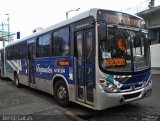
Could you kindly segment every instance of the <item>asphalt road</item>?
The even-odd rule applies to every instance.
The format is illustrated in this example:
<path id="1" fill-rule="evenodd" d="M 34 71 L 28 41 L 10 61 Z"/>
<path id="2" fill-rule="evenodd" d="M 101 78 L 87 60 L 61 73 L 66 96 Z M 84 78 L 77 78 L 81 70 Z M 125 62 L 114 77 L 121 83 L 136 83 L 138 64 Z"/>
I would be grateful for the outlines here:
<path id="1" fill-rule="evenodd" d="M 20 88 L 16 88 L 15 84 L 10 80 L 1 80 L 0 78 L 0 121 L 65 121 L 80 120 L 80 118 L 75 115 L 71 112 L 68 111 L 68 110 L 61 107 L 57 105 L 57 104 L 54 100 L 53 96 L 50 95 L 40 91 L 29 88 L 25 86 L 24 86 Z"/>
<path id="2" fill-rule="evenodd" d="M 43 92 L 28 88 L 29 87 L 16 88 L 14 83 L 12 81 L 8 80 L 0 80 L 0 120 L 7 121 L 17 121 L 20 119 L 32 120 L 41 121 L 74 121 L 78 120 L 99 121 L 160 121 L 160 75 L 153 75 L 153 89 L 152 96 L 148 98 L 125 105 L 107 109 L 105 110 L 99 111 L 95 111 L 76 104 L 71 104 L 70 108 L 65 108 L 65 109 L 57 105 L 52 96 Z M 22 116 L 20 117 L 17 116 Z"/>

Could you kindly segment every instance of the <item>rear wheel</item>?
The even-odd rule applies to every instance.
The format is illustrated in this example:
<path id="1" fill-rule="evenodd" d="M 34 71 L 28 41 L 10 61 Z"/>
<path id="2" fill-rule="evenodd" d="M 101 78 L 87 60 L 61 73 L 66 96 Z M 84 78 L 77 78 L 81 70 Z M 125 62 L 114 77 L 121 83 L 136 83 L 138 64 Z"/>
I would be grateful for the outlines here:
<path id="1" fill-rule="evenodd" d="M 60 81 L 56 82 L 54 90 L 55 98 L 56 102 L 61 106 L 64 107 L 68 107 L 69 105 L 69 99 L 67 86 L 63 80 L 58 80 Z"/>
<path id="2" fill-rule="evenodd" d="M 3 76 L 1 69 L 0 71 L 0 77 L 3 81 L 5 78 Z"/>
<path id="3" fill-rule="evenodd" d="M 18 86 L 18 88 L 22 85 L 19 83 L 19 79 L 17 74 L 14 74 L 14 80 L 17 88 Z"/>
<path id="4" fill-rule="evenodd" d="M 2 78 L 2 74 L 0 69 L 0 78 Z"/>

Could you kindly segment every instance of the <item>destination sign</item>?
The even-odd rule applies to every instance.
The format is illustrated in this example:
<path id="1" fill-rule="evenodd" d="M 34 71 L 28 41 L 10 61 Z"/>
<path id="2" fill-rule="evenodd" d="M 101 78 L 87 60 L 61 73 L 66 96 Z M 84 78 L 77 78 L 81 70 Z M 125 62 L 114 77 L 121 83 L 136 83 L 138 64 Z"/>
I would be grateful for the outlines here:
<path id="1" fill-rule="evenodd" d="M 111 59 L 106 59 L 106 66 L 109 67 L 114 67 L 125 66 L 126 64 L 126 60 L 123 58 L 109 58 Z"/>
<path id="2" fill-rule="evenodd" d="M 123 13 L 119 14 L 104 14 L 103 16 L 103 20 L 104 18 L 107 22 L 108 23 L 115 24 L 119 24 L 123 25 L 136 27 L 141 28 L 142 26 L 142 20 L 133 16 L 131 16 L 127 14 L 121 14 Z"/>
<path id="3" fill-rule="evenodd" d="M 133 15 L 126 13 L 117 11 L 107 10 L 99 10 L 97 14 L 97 17 L 98 21 L 102 21 L 104 22 L 105 20 L 108 25 L 111 24 L 121 25 L 133 27 L 140 28 L 144 28 L 144 25 L 145 23 L 143 19 L 135 15 Z"/>

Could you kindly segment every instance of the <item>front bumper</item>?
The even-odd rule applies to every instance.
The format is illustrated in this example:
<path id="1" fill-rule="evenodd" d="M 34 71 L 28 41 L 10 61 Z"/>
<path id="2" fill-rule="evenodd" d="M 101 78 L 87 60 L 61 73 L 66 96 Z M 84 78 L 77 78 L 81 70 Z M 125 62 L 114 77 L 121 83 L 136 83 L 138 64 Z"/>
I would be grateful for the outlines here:
<path id="1" fill-rule="evenodd" d="M 136 90 L 128 92 L 116 93 L 106 93 L 103 89 L 99 89 L 97 92 L 96 96 L 95 107 L 98 110 L 102 110 L 107 108 L 116 106 L 124 104 L 137 100 L 147 97 L 151 96 L 152 88 L 152 82 L 149 86 L 141 88 L 141 89 Z"/>

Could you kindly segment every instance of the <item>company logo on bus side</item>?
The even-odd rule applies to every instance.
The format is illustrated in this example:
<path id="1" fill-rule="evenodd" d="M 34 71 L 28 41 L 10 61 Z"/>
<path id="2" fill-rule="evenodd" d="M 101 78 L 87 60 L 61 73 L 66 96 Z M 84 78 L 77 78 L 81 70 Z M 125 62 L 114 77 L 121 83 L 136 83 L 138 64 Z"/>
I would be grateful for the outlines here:
<path id="1" fill-rule="evenodd" d="M 61 68 L 62 69 L 58 68 L 55 68 L 53 69 L 49 66 L 45 68 L 44 67 L 40 67 L 40 64 L 37 64 L 36 67 L 36 72 L 39 72 L 40 74 L 45 73 L 49 73 L 50 74 L 54 72 L 55 73 L 65 73 L 67 71 L 65 69 Z"/>
<path id="2" fill-rule="evenodd" d="M 51 69 L 49 65 L 47 68 L 40 67 L 40 64 L 37 64 L 36 68 L 36 72 L 45 73 L 52 73 L 53 72 L 52 67 Z"/>

